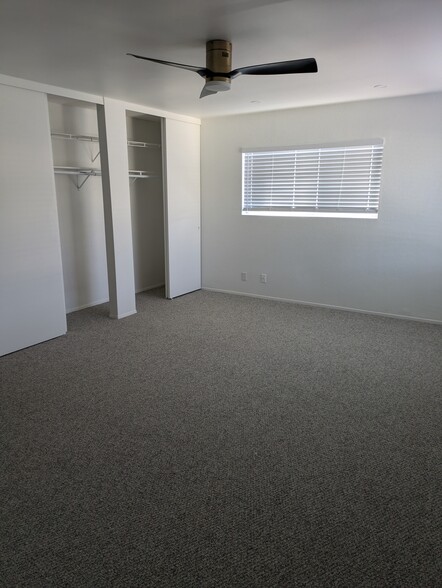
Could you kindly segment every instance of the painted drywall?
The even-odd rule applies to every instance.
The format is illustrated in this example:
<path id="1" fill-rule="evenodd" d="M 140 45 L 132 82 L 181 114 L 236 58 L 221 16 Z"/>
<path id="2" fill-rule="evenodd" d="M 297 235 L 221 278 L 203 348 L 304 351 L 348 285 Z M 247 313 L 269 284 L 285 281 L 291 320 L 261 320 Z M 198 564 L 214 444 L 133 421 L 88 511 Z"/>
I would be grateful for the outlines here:
<path id="1" fill-rule="evenodd" d="M 60 233 L 66 306 L 66 313 L 108 301 L 108 290 L 102 185 L 100 177 L 90 177 L 79 190 L 76 186 L 76 182 L 85 180 L 76 176 L 56 174 L 55 177 Z M 49 99 L 49 112 L 51 132 L 98 136 L 98 128 L 96 106 L 76 101 L 63 102 Z M 99 143 L 52 138 L 54 165 L 100 169 Z"/>
<path id="2" fill-rule="evenodd" d="M 438 321 L 442 318 L 442 93 L 389 99 L 204 120 L 202 127 L 202 215 L 203 287 L 255 295 Z M 311 218 L 246 217 L 241 215 L 241 148 L 278 147 L 360 140 L 377 137 L 385 139 L 379 218 L 375 220 Z M 260 273 L 267 273 L 268 283 L 260 284 Z M 247 272 L 247 282 L 241 281 L 241 272 Z"/>
<path id="3" fill-rule="evenodd" d="M 115 318 L 122 318 L 136 313 L 132 239 L 127 136 L 126 111 L 124 103 L 104 97 L 104 104 L 97 106 L 97 114 L 100 144 L 104 212 L 110 306 L 110 317 Z"/>
<path id="4" fill-rule="evenodd" d="M 56 199 L 52 163 L 52 156 L 46 95 L 42 93 L 0 85 L 0 310 L 0 356 L 66 333 L 66 323 Z"/>
<path id="5" fill-rule="evenodd" d="M 130 170 L 147 171 L 152 177 L 148 179 L 132 179 L 130 183 L 131 213 L 134 262 L 135 290 L 139 292 L 164 285 L 165 281 L 164 232 L 161 133 L 161 119 L 148 120 L 127 116 L 127 139 L 157 145 L 157 147 L 128 147 L 129 165 Z"/>

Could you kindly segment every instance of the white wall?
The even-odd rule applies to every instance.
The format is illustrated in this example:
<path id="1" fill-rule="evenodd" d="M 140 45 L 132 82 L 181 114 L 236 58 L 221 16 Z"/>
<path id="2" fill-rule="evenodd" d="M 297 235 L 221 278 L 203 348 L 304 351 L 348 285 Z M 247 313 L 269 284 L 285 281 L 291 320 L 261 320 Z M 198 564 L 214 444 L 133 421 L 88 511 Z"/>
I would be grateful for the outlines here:
<path id="1" fill-rule="evenodd" d="M 61 256 L 48 115 L 46 95 L 42 93 L 0 85 L 0 319 L 0 356 L 66 333 L 66 323 L 62 277 Z"/>
<path id="2" fill-rule="evenodd" d="M 90 177 L 78 191 L 75 183 L 76 177 L 57 174 L 55 177 L 61 242 L 66 309 L 69 312 L 104 302 L 108 300 L 108 290 L 102 186 L 100 177 Z M 97 114 L 95 105 L 71 101 L 63 104 L 61 100 L 53 101 L 49 100 L 49 112 L 51 128 L 53 132 L 98 136 Z M 52 138 L 54 165 L 100 168 L 100 156 L 92 161 L 99 151 L 99 144 Z"/>
<path id="3" fill-rule="evenodd" d="M 442 94 L 427 95 L 353 103 L 205 120 L 202 126 L 202 215 L 203 287 L 403 316 L 442 321 Z M 277 147 L 364 139 L 383 136 L 385 142 L 379 218 L 374 220 L 250 217 L 241 216 L 241 147 Z M 268 273 L 268 284 L 259 283 L 259 273 Z M 248 272 L 248 282 L 241 282 L 241 272 Z"/>
<path id="4" fill-rule="evenodd" d="M 130 191 L 135 283 L 135 288 L 138 292 L 165 284 L 164 230 L 162 167 L 161 130 L 161 119 L 145 120 L 128 115 L 127 122 L 128 139 L 159 145 L 153 148 L 128 147 L 129 169 L 146 171 L 156 177 L 144 179 L 131 180 Z"/>

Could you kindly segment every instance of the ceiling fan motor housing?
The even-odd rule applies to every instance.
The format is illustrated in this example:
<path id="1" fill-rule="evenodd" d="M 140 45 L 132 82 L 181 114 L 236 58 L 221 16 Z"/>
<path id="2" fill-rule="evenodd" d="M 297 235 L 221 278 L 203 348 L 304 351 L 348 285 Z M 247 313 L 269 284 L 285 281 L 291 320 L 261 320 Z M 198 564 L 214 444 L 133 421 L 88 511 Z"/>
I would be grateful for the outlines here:
<path id="1" fill-rule="evenodd" d="M 224 73 L 229 74 L 231 70 L 231 64 L 232 46 L 231 42 L 223 40 L 211 40 L 206 43 L 206 68 L 213 72 L 220 74 Z M 207 81 L 221 82 L 220 86 L 224 86 L 226 84 L 230 85 L 231 81 L 229 76 L 216 75 L 216 76 L 206 78 Z"/>

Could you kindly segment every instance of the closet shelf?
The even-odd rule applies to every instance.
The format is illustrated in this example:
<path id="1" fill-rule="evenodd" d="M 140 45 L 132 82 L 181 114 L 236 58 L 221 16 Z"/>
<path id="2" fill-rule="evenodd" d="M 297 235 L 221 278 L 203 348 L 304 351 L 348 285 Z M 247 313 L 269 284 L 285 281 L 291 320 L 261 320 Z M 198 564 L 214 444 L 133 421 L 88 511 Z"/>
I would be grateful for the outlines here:
<path id="1" fill-rule="evenodd" d="M 98 136 L 84 135 L 79 135 L 67 133 L 60 133 L 52 132 L 51 135 L 54 138 L 58 138 L 68 140 L 73 140 L 91 142 L 98 142 L 99 140 Z"/>
<path id="2" fill-rule="evenodd" d="M 149 148 L 160 148 L 160 144 L 153 143 L 149 143 L 131 140 L 127 141 L 128 146 L 134 147 Z"/>
<path id="3" fill-rule="evenodd" d="M 57 138 L 67 140 L 73 140 L 89 142 L 99 142 L 99 137 L 92 135 L 81 135 L 66 133 L 62 133 L 52 132 L 51 135 L 53 138 Z M 161 144 L 142 142 L 143 141 L 128 140 L 127 145 L 132 147 L 151 148 L 160 148 Z"/>
<path id="4" fill-rule="evenodd" d="M 84 175 L 101 175 L 101 170 L 98 169 L 88 168 L 71 167 L 65 166 L 55 166 L 53 171 L 57 174 L 61 174 Z"/>
<path id="5" fill-rule="evenodd" d="M 54 173 L 57 174 L 71 175 L 76 176 L 76 188 L 79 190 L 91 176 L 101 176 L 102 174 L 100 169 L 59 166 L 54 166 Z M 159 177 L 146 171 L 140 170 L 129 170 L 129 177 L 135 181 L 138 179 L 146 179 Z M 80 177 L 84 177 L 83 181 L 80 181 Z"/>
<path id="6" fill-rule="evenodd" d="M 137 179 L 138 178 L 157 178 L 158 176 L 142 170 L 129 170 L 129 177 Z"/>
<path id="7" fill-rule="evenodd" d="M 52 132 L 51 135 L 54 138 L 62 139 L 67 140 L 72 140 L 89 143 L 98 143 L 99 141 L 98 136 L 86 135 L 82 135 L 66 133 L 62 133 Z M 94 155 L 90 153 L 92 164 L 97 159 L 100 154 L 100 150 Z"/>

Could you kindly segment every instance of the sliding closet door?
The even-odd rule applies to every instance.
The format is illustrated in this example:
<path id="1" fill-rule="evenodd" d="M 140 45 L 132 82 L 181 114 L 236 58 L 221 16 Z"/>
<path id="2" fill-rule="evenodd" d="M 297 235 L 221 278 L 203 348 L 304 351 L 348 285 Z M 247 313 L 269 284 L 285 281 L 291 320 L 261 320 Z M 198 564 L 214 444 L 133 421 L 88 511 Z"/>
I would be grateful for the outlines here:
<path id="1" fill-rule="evenodd" d="M 200 196 L 200 128 L 198 124 L 169 119 L 163 119 L 164 168 L 165 187 L 166 247 L 166 298 L 173 298 L 201 288 Z"/>
<path id="2" fill-rule="evenodd" d="M 0 85 L 0 311 L 0 356 L 66 333 L 66 323 L 60 246 L 47 99 L 42 93 Z"/>

